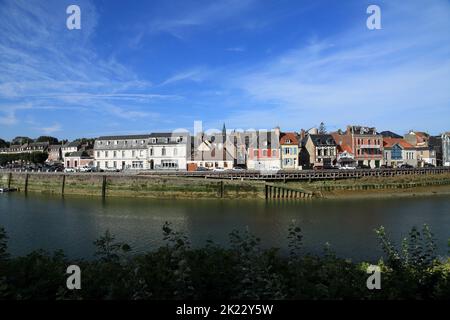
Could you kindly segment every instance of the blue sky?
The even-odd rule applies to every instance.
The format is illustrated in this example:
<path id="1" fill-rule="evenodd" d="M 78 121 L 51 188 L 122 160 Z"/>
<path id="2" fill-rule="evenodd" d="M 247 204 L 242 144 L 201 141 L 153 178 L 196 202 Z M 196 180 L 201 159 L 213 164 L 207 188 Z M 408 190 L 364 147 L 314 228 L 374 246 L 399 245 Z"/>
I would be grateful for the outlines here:
<path id="1" fill-rule="evenodd" d="M 324 121 L 330 130 L 344 128 L 348 124 L 370 125 L 403 133 L 410 129 L 428 131 L 434 135 L 450 129 L 450 0 L 373 1 L 355 0 L 340 1 L 260 0 L 175 1 L 61 0 L 50 1 L 0 0 L 0 137 L 10 139 L 18 135 L 32 136 L 51 135 L 61 138 L 92 137 L 111 134 L 129 134 L 185 128 L 193 131 L 194 120 L 201 120 L 205 129 L 220 128 L 225 121 L 227 128 L 248 129 L 268 129 L 279 125 L 285 131 L 313 127 Z M 382 15 L 382 30 L 368 30 L 366 26 L 366 10 L 369 4 L 379 4 Z M 75 3 L 81 7 L 81 30 L 67 30 L 66 25 L 66 7 Z"/>

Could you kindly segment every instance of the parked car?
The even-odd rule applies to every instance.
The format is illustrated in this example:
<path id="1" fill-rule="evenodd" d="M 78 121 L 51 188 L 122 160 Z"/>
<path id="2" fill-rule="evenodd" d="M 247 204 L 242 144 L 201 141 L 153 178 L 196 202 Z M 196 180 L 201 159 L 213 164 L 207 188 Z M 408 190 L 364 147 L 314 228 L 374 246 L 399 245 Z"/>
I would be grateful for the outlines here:
<path id="1" fill-rule="evenodd" d="M 408 169 L 415 168 L 411 165 L 409 164 L 404 164 L 400 165 L 400 168 L 403 169 Z"/>
<path id="2" fill-rule="evenodd" d="M 77 171 L 73 168 L 66 168 L 65 167 L 64 172 L 69 173 L 73 173 Z"/>
<path id="3" fill-rule="evenodd" d="M 371 169 L 371 167 L 367 165 L 361 164 L 357 166 L 357 169 Z"/>
<path id="4" fill-rule="evenodd" d="M 84 167 L 80 167 L 79 170 L 81 172 L 92 172 L 92 167 L 86 166 L 82 166 Z"/>
<path id="5" fill-rule="evenodd" d="M 210 170 L 204 167 L 198 167 L 197 166 L 196 171 L 208 171 Z"/>
<path id="6" fill-rule="evenodd" d="M 342 166 L 344 167 L 339 167 L 339 169 L 344 170 L 353 170 L 357 168 L 354 166 Z"/>
<path id="7" fill-rule="evenodd" d="M 226 170 L 222 167 L 217 167 L 212 170 L 216 172 L 222 172 Z"/>
<path id="8" fill-rule="evenodd" d="M 105 172 L 119 172 L 120 170 L 116 168 L 112 167 L 114 168 L 108 168 L 110 167 L 104 169 Z"/>
<path id="9" fill-rule="evenodd" d="M 424 168 L 433 168 L 436 166 L 433 164 L 429 163 L 425 163 L 424 166 Z"/>
<path id="10" fill-rule="evenodd" d="M 380 166 L 380 168 L 385 169 L 392 169 L 392 166 L 386 165 L 388 164 L 384 164 Z"/>

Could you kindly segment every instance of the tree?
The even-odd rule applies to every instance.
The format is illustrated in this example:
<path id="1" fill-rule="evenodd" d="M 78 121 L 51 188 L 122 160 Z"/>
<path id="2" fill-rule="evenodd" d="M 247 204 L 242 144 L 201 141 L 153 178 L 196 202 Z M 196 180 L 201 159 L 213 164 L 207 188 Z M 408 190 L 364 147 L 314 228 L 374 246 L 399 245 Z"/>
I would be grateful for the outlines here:
<path id="1" fill-rule="evenodd" d="M 327 132 L 326 127 L 324 123 L 325 122 L 321 122 L 319 128 L 319 134 L 326 134 Z"/>
<path id="2" fill-rule="evenodd" d="M 37 142 L 48 142 L 50 144 L 59 144 L 59 142 L 57 138 L 49 136 L 40 136 L 34 141 Z"/>
<path id="3" fill-rule="evenodd" d="M 9 143 L 6 141 L 2 139 L 0 139 L 0 148 L 7 148 L 9 147 Z"/>
<path id="4" fill-rule="evenodd" d="M 27 137 L 18 136 L 14 138 L 11 142 L 11 144 L 18 144 L 22 145 L 24 144 L 33 142 L 33 139 L 32 139 L 28 137 Z"/>

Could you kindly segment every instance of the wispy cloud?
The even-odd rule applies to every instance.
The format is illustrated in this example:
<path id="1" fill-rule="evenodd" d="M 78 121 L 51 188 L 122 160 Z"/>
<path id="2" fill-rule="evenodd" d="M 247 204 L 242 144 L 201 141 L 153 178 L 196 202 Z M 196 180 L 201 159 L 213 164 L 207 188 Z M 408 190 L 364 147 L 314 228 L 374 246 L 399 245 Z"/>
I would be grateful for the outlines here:
<path id="1" fill-rule="evenodd" d="M 383 5 L 384 30 L 370 31 L 359 26 L 332 38 L 317 39 L 311 43 L 285 53 L 256 67 L 250 67 L 243 71 L 237 71 L 226 85 L 242 90 L 242 100 L 253 107 L 249 109 L 242 108 L 237 112 L 229 116 L 229 120 L 237 122 L 242 118 L 255 123 L 277 118 L 289 127 L 298 128 L 299 124 L 318 123 L 320 118 L 338 125 L 354 122 L 376 124 L 380 124 L 384 127 L 392 126 L 407 130 L 409 126 L 419 127 L 424 124 L 424 114 L 438 114 L 444 111 L 445 119 L 450 118 L 450 38 L 450 5 L 448 1 L 435 0 L 427 2 L 427 7 L 423 8 L 420 1 L 409 2 L 408 6 L 390 2 Z M 436 119 L 437 127 L 423 129 L 442 130 L 449 124 Z M 255 104 L 259 104 L 258 110 L 253 109 Z"/>
<path id="2" fill-rule="evenodd" d="M 187 81 L 185 80 L 191 81 L 198 82 L 202 81 L 207 77 L 210 72 L 211 71 L 203 67 L 199 67 L 197 68 L 196 68 L 184 71 L 178 73 L 173 75 L 161 83 L 161 86 L 163 86 L 176 83 L 182 81 Z"/>
<path id="3" fill-rule="evenodd" d="M 230 47 L 226 49 L 227 51 L 234 52 L 243 52 L 247 50 L 243 47 Z"/>
<path id="4" fill-rule="evenodd" d="M 40 128 L 36 128 L 36 130 L 41 131 L 45 134 L 49 134 L 47 135 L 53 134 L 62 130 L 62 128 L 60 124 L 56 123 L 52 125 L 52 126 Z"/>
<path id="5" fill-rule="evenodd" d="M 190 32 L 194 29 L 202 27 L 215 25 L 226 22 L 240 14 L 248 11 L 256 1 L 254 0 L 221 0 L 217 1 L 203 1 L 197 2 L 187 1 L 183 1 L 178 10 L 172 10 L 163 17 L 157 17 L 150 24 L 145 26 L 141 33 L 138 34 L 138 37 L 133 39 L 134 45 L 142 40 L 145 34 L 167 33 L 179 39 L 185 39 Z"/>
<path id="6" fill-rule="evenodd" d="M 89 0 L 82 0 L 77 3 L 82 9 L 83 24 L 81 30 L 69 31 L 65 26 L 65 2 L 52 0 L 47 2 L 15 0 L 5 0 L 0 3 L 0 84 L 0 102 L 10 105 L 7 110 L 3 106 L 0 112 L 0 120 L 2 124 L 13 125 L 20 125 L 20 119 L 17 115 L 24 105 L 33 110 L 45 108 L 62 109 L 84 112 L 87 108 L 93 112 L 103 112 L 107 105 L 112 108 L 108 115 L 124 119 L 125 112 L 128 118 L 145 117 L 154 113 L 147 110 L 151 101 L 165 99 L 175 99 L 180 98 L 169 94 L 150 93 L 152 85 L 149 81 L 140 79 L 134 72 L 111 56 L 102 58 L 98 56 L 92 42 L 98 18 L 95 7 Z M 123 112 L 116 112 L 119 108 L 123 109 L 123 101 L 134 102 Z M 43 129 L 44 132 L 58 132 L 59 128 L 53 126 Z"/>

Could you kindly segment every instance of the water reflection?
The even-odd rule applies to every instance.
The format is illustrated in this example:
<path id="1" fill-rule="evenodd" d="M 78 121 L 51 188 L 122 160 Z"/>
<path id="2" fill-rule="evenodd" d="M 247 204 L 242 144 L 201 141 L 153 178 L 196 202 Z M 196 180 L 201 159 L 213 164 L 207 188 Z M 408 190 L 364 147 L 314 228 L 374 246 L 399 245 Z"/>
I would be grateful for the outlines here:
<path id="1" fill-rule="evenodd" d="M 287 245 L 287 231 L 291 221 L 295 220 L 303 228 L 305 251 L 320 253 L 325 242 L 329 242 L 338 255 L 355 259 L 377 259 L 381 255 L 373 230 L 382 224 L 398 243 L 413 225 L 420 226 L 424 223 L 430 224 L 438 242 L 441 255 L 447 252 L 447 240 L 450 236 L 450 198 L 446 196 L 435 196 L 426 198 L 353 200 L 278 201 L 189 200 L 111 199 L 66 196 L 63 198 L 54 196 L 30 194 L 26 197 L 20 193 L 0 195 L 0 224 L 6 228 L 10 238 L 9 244 L 10 250 L 14 255 L 23 255 L 35 249 L 43 248 L 47 250 L 64 249 L 70 257 L 91 257 L 94 252 L 93 242 L 108 228 L 119 240 L 129 243 L 138 252 L 154 249 L 163 244 L 161 227 L 165 221 L 171 222 L 174 228 L 186 232 L 195 247 L 203 245 L 208 238 L 217 243 L 228 245 L 228 235 L 234 229 L 248 229 L 262 239 L 263 245 L 285 249 Z"/>

